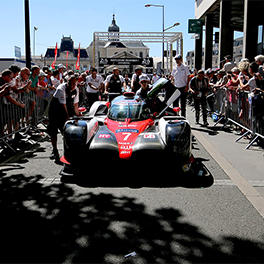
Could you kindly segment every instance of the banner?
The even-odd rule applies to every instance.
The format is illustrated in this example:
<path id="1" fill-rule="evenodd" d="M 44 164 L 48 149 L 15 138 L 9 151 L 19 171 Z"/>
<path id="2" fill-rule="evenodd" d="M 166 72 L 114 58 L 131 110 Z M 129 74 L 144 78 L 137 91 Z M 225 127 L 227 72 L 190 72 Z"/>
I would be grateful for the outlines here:
<path id="1" fill-rule="evenodd" d="M 79 44 L 78 53 L 77 57 L 76 66 L 75 65 L 76 70 L 80 70 L 80 42 Z"/>
<path id="2" fill-rule="evenodd" d="M 15 53 L 15 57 L 21 59 L 21 48 L 16 46 L 14 46 Z"/>
<path id="3" fill-rule="evenodd" d="M 55 57 L 53 63 L 51 64 L 51 68 L 54 69 L 55 69 L 55 67 L 57 56 L 57 43 L 56 41 L 55 55 Z"/>
<path id="4" fill-rule="evenodd" d="M 69 51 L 67 51 L 66 56 L 66 68 L 68 71 L 68 59 Z"/>

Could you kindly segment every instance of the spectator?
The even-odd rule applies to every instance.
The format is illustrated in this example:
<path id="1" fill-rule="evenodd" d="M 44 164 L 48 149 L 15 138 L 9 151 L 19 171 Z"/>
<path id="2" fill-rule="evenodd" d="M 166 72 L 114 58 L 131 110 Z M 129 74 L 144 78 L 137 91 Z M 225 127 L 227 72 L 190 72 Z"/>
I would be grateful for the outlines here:
<path id="1" fill-rule="evenodd" d="M 223 69 L 226 73 L 231 72 L 234 67 L 236 66 L 234 62 L 232 61 L 232 57 L 229 55 L 228 55 L 224 57 L 225 61 L 224 66 L 223 64 Z"/>
<path id="2" fill-rule="evenodd" d="M 7 96 L 10 95 L 11 84 L 12 78 L 12 73 L 8 68 L 1 73 L 0 80 L 0 93 L 1 95 L 0 100 L 1 98 L 0 105 L 1 112 L 0 117 L 0 135 L 2 136 L 4 133 L 4 128 L 7 122 L 8 122 L 7 115 L 9 113 L 5 103 L 4 105 L 4 103 L 3 96 Z"/>
<path id="3" fill-rule="evenodd" d="M 56 69 L 53 73 L 52 77 L 51 75 L 51 79 L 52 85 L 53 85 L 55 89 L 61 84 L 60 79 L 60 72 L 57 70 Z"/>
<path id="4" fill-rule="evenodd" d="M 256 83 L 257 75 L 256 75 L 258 72 L 258 67 L 259 67 L 257 63 L 255 62 L 254 62 L 249 65 L 249 73 L 251 77 L 248 81 L 249 82 L 244 83 L 242 77 L 240 77 L 240 86 L 242 90 L 246 90 L 252 92 L 254 92 L 257 87 L 257 81 Z"/>
<path id="5" fill-rule="evenodd" d="M 131 80 L 128 75 L 129 74 L 125 74 L 125 79 L 124 79 L 127 89 L 127 91 L 130 91 L 131 89 Z"/>
<path id="6" fill-rule="evenodd" d="M 59 64 L 58 66 L 59 76 L 60 83 L 63 83 L 63 74 L 66 68 L 63 64 Z"/>
<path id="7" fill-rule="evenodd" d="M 9 82 L 11 86 L 10 92 L 4 97 L 4 101 L 6 117 L 8 117 L 6 121 L 7 125 L 8 134 L 11 134 L 13 130 L 12 129 L 13 127 L 16 132 L 18 130 L 19 126 L 19 121 L 24 115 L 25 104 L 20 100 L 18 93 L 18 79 L 12 77 L 18 75 L 17 68 L 13 67 L 14 72 L 11 73 L 11 81 Z M 18 140 L 22 138 L 22 137 L 19 133 L 15 134 L 15 140 Z"/>
<path id="8" fill-rule="evenodd" d="M 92 105 L 94 102 L 99 100 L 99 92 L 103 90 L 104 88 L 104 81 L 101 75 L 97 74 L 97 69 L 93 68 L 91 70 L 91 74 L 86 78 L 86 82 L 87 88 L 86 87 L 87 95 L 86 93 L 87 97 L 88 108 L 90 109 Z"/>
<path id="9" fill-rule="evenodd" d="M 78 89 L 79 87 L 79 105 L 83 105 L 87 100 L 86 95 L 86 82 L 87 74 L 84 72 L 83 72 L 78 79 L 77 84 Z"/>
<path id="10" fill-rule="evenodd" d="M 225 71 L 223 70 L 219 70 L 217 73 L 217 80 L 216 84 L 213 85 L 214 91 L 216 91 L 216 90 L 224 87 L 228 81 L 228 79 Z"/>
<path id="11" fill-rule="evenodd" d="M 78 110 L 79 96 L 79 92 L 76 86 L 77 79 L 74 75 L 69 77 L 66 83 L 59 85 L 54 94 L 51 101 L 49 108 L 49 114 L 48 112 L 49 122 L 47 130 L 50 136 L 53 149 L 52 152 L 51 159 L 55 159 L 56 162 L 59 162 L 60 157 L 59 156 L 59 152 L 57 148 L 57 138 L 58 128 L 62 134 L 63 132 L 63 128 L 66 121 L 71 117 L 75 115 L 79 116 L 80 114 Z"/>
<path id="12" fill-rule="evenodd" d="M 160 77 L 158 76 L 156 72 L 154 72 L 152 77 L 151 84 L 153 84 L 158 80 L 159 80 Z"/>
<path id="13" fill-rule="evenodd" d="M 170 93 L 165 95 L 167 100 L 177 88 L 181 93 L 180 98 L 176 100 L 173 104 L 174 108 L 179 106 L 179 99 L 181 102 L 181 115 L 185 117 L 186 117 L 186 101 L 188 89 L 188 84 L 189 70 L 187 66 L 183 64 L 183 60 L 181 55 L 176 55 L 175 58 L 176 64 L 176 68 L 173 69 L 172 74 L 172 81 L 175 87 L 175 89 L 168 92 Z"/>
<path id="14" fill-rule="evenodd" d="M 134 93 L 136 93 L 139 88 L 140 90 L 140 86 L 141 87 L 139 83 L 140 79 L 140 77 L 142 74 L 142 68 L 140 67 L 136 67 L 135 72 L 132 76 L 131 81 L 131 88 Z"/>
<path id="15" fill-rule="evenodd" d="M 208 79 L 206 78 L 203 70 L 198 70 L 198 75 L 193 78 L 192 79 L 190 83 L 190 92 L 193 94 L 194 98 L 195 114 L 196 124 L 199 124 L 200 112 L 200 106 L 202 107 L 202 111 L 204 126 L 208 126 L 207 117 L 207 104 L 206 97 L 208 93 L 209 89 L 209 86 Z"/>
<path id="16" fill-rule="evenodd" d="M 239 73 L 240 73 L 239 69 L 236 67 L 234 67 L 231 72 L 227 75 L 228 81 L 225 86 L 226 88 L 230 89 L 234 90 L 232 89 L 237 89 L 240 82 L 238 76 L 239 78 Z"/>
<path id="17" fill-rule="evenodd" d="M 46 77 L 45 80 L 48 90 L 48 98 L 50 98 L 54 93 L 56 89 L 52 82 L 51 78 L 52 76 L 52 71 L 50 69 L 46 69 L 44 72 L 46 73 Z"/>
<path id="18" fill-rule="evenodd" d="M 40 68 L 38 66 L 34 65 L 31 70 L 31 74 L 29 78 L 31 81 L 32 82 L 31 87 L 31 91 L 33 91 L 36 95 L 37 91 L 38 83 L 39 79 L 38 81 L 38 76 L 40 73 Z"/>
<path id="19" fill-rule="evenodd" d="M 262 77 L 263 79 L 264 77 L 264 55 L 259 55 L 255 57 L 255 62 L 259 65 L 259 69 L 258 70 L 260 74 Z"/>

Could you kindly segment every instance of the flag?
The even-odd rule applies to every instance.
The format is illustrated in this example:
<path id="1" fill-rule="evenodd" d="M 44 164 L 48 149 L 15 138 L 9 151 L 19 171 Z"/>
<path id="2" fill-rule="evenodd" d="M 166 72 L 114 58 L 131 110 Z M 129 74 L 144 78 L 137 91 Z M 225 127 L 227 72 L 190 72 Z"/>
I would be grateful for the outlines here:
<path id="1" fill-rule="evenodd" d="M 67 51 L 66 54 L 66 68 L 68 71 L 68 59 L 69 51 Z"/>
<path id="2" fill-rule="evenodd" d="M 79 44 L 78 53 L 77 57 L 76 66 L 75 65 L 76 70 L 80 70 L 80 42 Z"/>
<path id="3" fill-rule="evenodd" d="M 55 57 L 53 63 L 51 64 L 51 68 L 54 69 L 55 69 L 55 65 L 57 57 L 57 43 L 56 41 L 55 55 Z"/>

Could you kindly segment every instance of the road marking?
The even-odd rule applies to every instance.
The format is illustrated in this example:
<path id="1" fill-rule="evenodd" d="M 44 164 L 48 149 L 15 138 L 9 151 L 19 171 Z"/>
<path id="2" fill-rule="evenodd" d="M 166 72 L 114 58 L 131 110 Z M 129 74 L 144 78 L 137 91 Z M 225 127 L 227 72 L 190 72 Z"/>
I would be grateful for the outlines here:
<path id="1" fill-rule="evenodd" d="M 239 172 L 234 168 L 232 166 L 223 156 L 220 152 L 218 152 L 216 148 L 198 131 L 193 130 L 192 132 L 193 134 L 196 138 L 213 158 L 225 172 L 231 180 L 239 189 L 245 196 L 248 200 L 250 202 L 263 218 L 264 218 L 264 199 L 256 190 L 245 178 L 241 176 Z M 252 181 L 253 185 L 255 184 Z"/>

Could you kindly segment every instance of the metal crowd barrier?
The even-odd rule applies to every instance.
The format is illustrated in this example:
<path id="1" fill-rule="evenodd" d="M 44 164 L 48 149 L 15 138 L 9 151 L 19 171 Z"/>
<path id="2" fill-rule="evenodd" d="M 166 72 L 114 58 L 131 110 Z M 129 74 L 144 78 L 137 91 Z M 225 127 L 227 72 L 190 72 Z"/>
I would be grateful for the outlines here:
<path id="1" fill-rule="evenodd" d="M 214 113 L 218 116 L 218 120 L 215 124 L 215 126 L 223 120 L 225 120 L 224 126 L 229 122 L 230 122 L 238 126 L 244 130 L 244 133 L 235 141 L 237 142 L 244 137 L 251 134 L 252 138 L 246 149 L 250 148 L 253 144 L 255 142 L 260 138 L 264 139 L 264 92 L 259 92 L 255 94 L 251 93 L 247 91 L 239 91 L 236 86 L 230 89 L 223 87 L 217 90 L 215 94 Z"/>
<path id="2" fill-rule="evenodd" d="M 5 145 L 14 152 L 16 152 L 12 146 L 11 147 L 10 141 L 16 133 L 23 131 L 27 131 L 31 128 L 37 129 L 37 125 L 43 122 L 47 119 L 47 109 L 51 98 L 47 97 L 45 98 L 37 95 L 32 91 L 28 93 L 17 94 L 15 100 L 18 101 L 26 106 L 23 108 L 21 107 L 9 102 L 5 97 L 0 98 L 0 142 Z"/>

